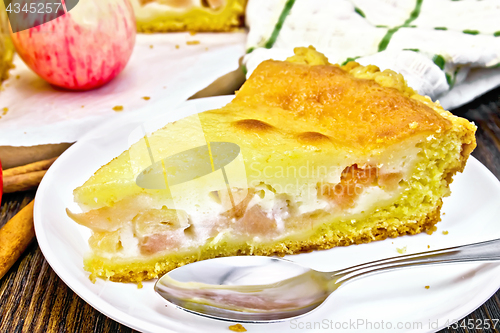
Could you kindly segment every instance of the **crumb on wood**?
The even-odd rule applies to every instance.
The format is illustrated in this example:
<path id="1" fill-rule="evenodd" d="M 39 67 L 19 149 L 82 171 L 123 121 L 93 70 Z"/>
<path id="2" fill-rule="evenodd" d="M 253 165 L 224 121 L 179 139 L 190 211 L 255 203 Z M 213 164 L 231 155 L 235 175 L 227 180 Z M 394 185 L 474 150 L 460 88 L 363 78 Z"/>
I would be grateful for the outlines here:
<path id="1" fill-rule="evenodd" d="M 15 79 L 16 77 L 16 79 L 20 79 L 20 75 L 16 75 Z"/>
<path id="2" fill-rule="evenodd" d="M 186 41 L 186 44 L 189 45 L 196 45 L 200 44 L 200 41 L 196 40 L 192 40 L 194 41 Z"/>
<path id="3" fill-rule="evenodd" d="M 149 96 L 145 96 L 141 98 L 145 100 L 147 100 L 145 101 L 150 100 L 150 97 Z"/>
<path id="4" fill-rule="evenodd" d="M 123 111 L 123 106 L 119 105 L 116 106 L 112 108 L 112 109 L 117 112 L 122 111 Z"/>
<path id="5" fill-rule="evenodd" d="M 246 332 L 247 330 L 240 324 L 237 324 L 229 326 L 229 330 L 236 332 Z"/>

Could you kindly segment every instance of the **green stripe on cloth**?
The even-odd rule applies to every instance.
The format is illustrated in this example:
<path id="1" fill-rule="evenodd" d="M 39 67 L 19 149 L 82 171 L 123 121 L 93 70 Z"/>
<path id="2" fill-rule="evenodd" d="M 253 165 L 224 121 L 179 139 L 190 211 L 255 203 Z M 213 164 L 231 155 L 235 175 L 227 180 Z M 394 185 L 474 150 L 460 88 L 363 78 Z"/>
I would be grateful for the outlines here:
<path id="1" fill-rule="evenodd" d="M 435 27 L 434 30 L 449 30 L 445 27 Z"/>
<path id="2" fill-rule="evenodd" d="M 443 70 L 445 66 L 445 59 L 440 55 L 435 55 L 432 60 L 441 70 Z"/>
<path id="3" fill-rule="evenodd" d="M 467 29 L 462 31 L 464 34 L 477 35 L 480 33 L 478 30 L 471 30 Z"/>
<path id="4" fill-rule="evenodd" d="M 461 68 L 457 68 L 454 72 L 452 77 L 449 73 L 445 73 L 446 79 L 448 84 L 451 90 L 455 84 L 457 74 L 460 69 Z"/>
<path id="5" fill-rule="evenodd" d="M 497 31 L 493 33 L 494 37 L 499 37 L 500 35 L 500 31 Z"/>
<path id="6" fill-rule="evenodd" d="M 380 52 L 386 49 L 393 35 L 400 27 L 394 27 L 396 28 L 389 29 L 384 37 L 383 37 L 378 46 L 378 52 Z"/>
<path id="7" fill-rule="evenodd" d="M 357 7 L 355 7 L 354 10 L 355 12 L 364 18 L 366 17 L 363 11 Z"/>
<path id="8" fill-rule="evenodd" d="M 416 1 L 416 5 L 415 7 L 411 13 L 409 18 L 404 22 L 403 26 L 405 26 L 412 22 L 413 21 L 419 16 L 421 8 L 421 6 L 423 2 L 423 0 L 418 0 Z"/>
<path id="9" fill-rule="evenodd" d="M 416 0 L 416 4 L 413 10 L 410 14 L 410 16 L 402 25 L 389 29 L 386 34 L 381 40 L 378 46 L 378 52 L 384 51 L 387 47 L 391 39 L 395 32 L 396 32 L 401 28 L 410 26 L 410 23 L 414 21 L 419 16 L 423 0 Z"/>
<path id="10" fill-rule="evenodd" d="M 282 11 L 273 31 L 270 37 L 266 43 L 265 42 L 264 47 L 268 49 L 272 48 L 272 47 L 276 41 L 279 34 L 286 18 L 289 14 L 295 2 L 295 0 L 288 0 L 285 5 Z"/>
<path id="11" fill-rule="evenodd" d="M 341 65 L 342 66 L 343 66 L 352 61 L 354 61 L 359 58 L 361 57 L 358 56 L 356 57 L 350 57 L 345 60 Z"/>

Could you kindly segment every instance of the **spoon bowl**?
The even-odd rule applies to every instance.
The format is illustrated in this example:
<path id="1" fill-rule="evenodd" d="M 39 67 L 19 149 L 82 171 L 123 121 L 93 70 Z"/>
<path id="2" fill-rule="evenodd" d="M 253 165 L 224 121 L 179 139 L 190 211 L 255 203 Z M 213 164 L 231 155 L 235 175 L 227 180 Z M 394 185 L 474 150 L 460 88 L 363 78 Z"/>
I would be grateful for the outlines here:
<path id="1" fill-rule="evenodd" d="M 330 273 L 318 272 L 284 259 L 254 256 L 255 257 L 233 257 L 217 258 L 193 263 L 171 271 L 158 280 L 155 286 L 155 291 L 171 303 L 187 311 L 217 319 L 228 320 L 236 320 L 240 322 L 269 322 L 285 320 L 300 316 L 311 311 L 322 304 L 331 292 L 330 287 L 332 282 L 329 278 Z"/>
<path id="2" fill-rule="evenodd" d="M 500 239 L 489 241 L 379 260 L 330 272 L 320 272 L 307 268 L 288 260 L 269 257 L 247 256 L 218 258 L 197 262 L 175 269 L 159 279 L 155 285 L 155 291 L 172 304 L 186 311 L 207 317 L 223 320 L 252 323 L 266 323 L 288 320 L 304 315 L 320 306 L 335 290 L 345 283 L 371 274 L 384 272 L 396 269 L 433 264 L 443 264 L 500 260 Z"/>

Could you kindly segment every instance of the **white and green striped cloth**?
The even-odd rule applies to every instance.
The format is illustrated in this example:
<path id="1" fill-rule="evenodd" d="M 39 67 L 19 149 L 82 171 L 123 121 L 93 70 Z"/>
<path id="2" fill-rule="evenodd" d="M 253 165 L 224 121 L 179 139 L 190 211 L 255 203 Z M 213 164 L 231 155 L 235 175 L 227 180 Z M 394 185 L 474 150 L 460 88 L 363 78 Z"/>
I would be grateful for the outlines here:
<path id="1" fill-rule="evenodd" d="M 434 100 L 438 99 L 444 107 L 449 109 L 460 106 L 500 84 L 500 0 L 283 0 L 249 0 L 247 8 L 247 23 L 249 30 L 246 55 L 244 61 L 249 75 L 258 64 L 267 59 L 283 60 L 292 55 L 294 47 L 312 45 L 327 56 L 332 63 L 345 63 L 353 59 L 363 65 L 374 64 L 382 70 L 391 69 L 404 75 L 409 85 L 421 94 L 430 96 Z"/>

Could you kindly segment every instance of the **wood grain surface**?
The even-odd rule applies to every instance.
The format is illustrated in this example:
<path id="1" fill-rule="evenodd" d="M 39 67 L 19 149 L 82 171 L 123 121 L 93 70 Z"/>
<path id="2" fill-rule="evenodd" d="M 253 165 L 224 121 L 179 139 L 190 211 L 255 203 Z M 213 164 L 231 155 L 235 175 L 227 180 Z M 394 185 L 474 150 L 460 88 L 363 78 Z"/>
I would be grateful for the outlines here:
<path id="1" fill-rule="evenodd" d="M 97 311 L 81 299 L 68 287 L 61 280 L 50 267 L 44 258 L 35 240 L 20 259 L 0 281 L 0 332 L 136 332 L 131 329 L 116 322 Z M 489 168 L 496 177 L 500 179 L 500 87 L 453 112 L 464 117 L 475 122 L 478 126 L 477 138 L 478 146 L 472 155 Z M 0 227 L 4 224 L 35 196 L 35 191 L 31 191 L 3 195 L 0 213 Z M 487 302 L 465 318 L 465 323 L 481 323 L 485 320 L 500 320 L 500 290 L 487 301 Z M 500 321 L 496 328 L 486 330 L 471 328 L 444 329 L 440 332 L 500 332 Z"/>

